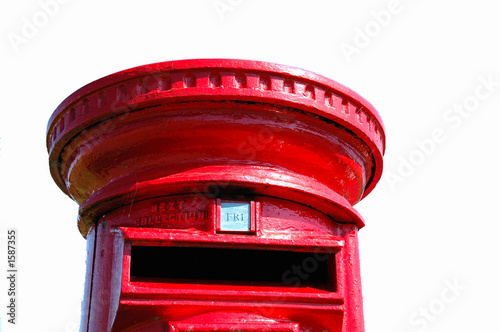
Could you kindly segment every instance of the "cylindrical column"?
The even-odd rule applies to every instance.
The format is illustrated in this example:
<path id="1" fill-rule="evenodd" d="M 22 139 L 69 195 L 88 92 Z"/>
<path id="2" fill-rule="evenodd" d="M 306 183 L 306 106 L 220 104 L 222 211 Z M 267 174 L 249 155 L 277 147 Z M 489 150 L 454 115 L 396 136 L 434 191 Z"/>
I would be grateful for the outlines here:
<path id="1" fill-rule="evenodd" d="M 241 60 L 206 59 L 166 62 L 138 67 L 111 75 L 91 83 L 72 94 L 57 108 L 49 122 L 47 136 L 51 173 L 58 186 L 80 205 L 78 224 L 80 232 L 90 241 L 82 331 L 189 331 L 262 331 L 363 331 L 357 232 L 365 223 L 353 206 L 373 189 L 381 175 L 385 139 L 382 122 L 374 108 L 357 94 L 333 81 L 313 73 L 281 65 Z"/>

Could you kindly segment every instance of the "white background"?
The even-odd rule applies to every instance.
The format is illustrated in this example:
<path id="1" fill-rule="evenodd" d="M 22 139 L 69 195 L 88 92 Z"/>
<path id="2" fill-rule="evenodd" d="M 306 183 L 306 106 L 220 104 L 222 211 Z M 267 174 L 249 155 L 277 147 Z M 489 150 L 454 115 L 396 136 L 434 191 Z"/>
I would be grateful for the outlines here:
<path id="1" fill-rule="evenodd" d="M 76 228 L 77 205 L 60 191 L 50 177 L 45 143 L 46 123 L 57 105 L 78 88 L 105 75 L 139 65 L 175 59 L 214 57 L 251 59 L 281 63 L 313 71 L 338 81 L 362 95 L 378 109 L 385 123 L 387 138 L 384 175 L 376 189 L 356 207 L 366 220 L 366 227 L 359 232 L 366 330 L 370 332 L 455 331 L 499 331 L 500 296 L 498 187 L 500 103 L 500 12 L 492 0 L 462 1 L 403 0 L 399 1 L 280 1 L 234 0 L 180 1 L 127 1 L 61 0 L 49 17 L 39 1 L 3 1 L 0 11 L 1 32 L 0 189 L 0 271 L 6 271 L 6 228 L 18 228 L 18 325 L 6 323 L 7 284 L 4 272 L 0 272 L 1 331 L 77 331 L 84 284 L 86 244 Z M 437 131 L 439 141 L 429 142 Z M 25 28 L 36 23 L 35 30 Z"/>

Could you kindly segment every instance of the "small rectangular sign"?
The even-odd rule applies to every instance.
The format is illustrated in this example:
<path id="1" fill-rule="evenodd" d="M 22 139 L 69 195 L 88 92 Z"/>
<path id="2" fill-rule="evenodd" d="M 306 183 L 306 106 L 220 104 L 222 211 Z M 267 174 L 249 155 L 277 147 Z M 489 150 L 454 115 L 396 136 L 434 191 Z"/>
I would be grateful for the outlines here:
<path id="1" fill-rule="evenodd" d="M 228 231 L 247 232 L 251 231 L 251 206 L 250 202 L 227 202 L 221 201 L 220 220 L 220 231 Z"/>

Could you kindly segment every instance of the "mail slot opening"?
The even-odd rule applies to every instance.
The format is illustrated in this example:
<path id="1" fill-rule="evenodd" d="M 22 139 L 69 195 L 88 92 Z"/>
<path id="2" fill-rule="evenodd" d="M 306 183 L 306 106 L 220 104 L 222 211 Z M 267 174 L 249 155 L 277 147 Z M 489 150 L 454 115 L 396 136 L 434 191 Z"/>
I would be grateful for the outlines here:
<path id="1" fill-rule="evenodd" d="M 151 280 L 157 282 L 214 284 L 229 285 L 260 285 L 286 287 L 312 287 L 335 292 L 335 261 L 334 254 L 329 253 L 239 249 L 188 247 L 131 246 L 131 281 L 146 281 Z"/>

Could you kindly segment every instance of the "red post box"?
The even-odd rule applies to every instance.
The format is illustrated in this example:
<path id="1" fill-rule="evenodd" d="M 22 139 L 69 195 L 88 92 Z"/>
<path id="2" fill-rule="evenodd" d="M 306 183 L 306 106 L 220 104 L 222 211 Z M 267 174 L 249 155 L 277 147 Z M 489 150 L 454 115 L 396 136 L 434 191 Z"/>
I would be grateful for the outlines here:
<path id="1" fill-rule="evenodd" d="M 47 137 L 51 174 L 59 187 L 80 205 L 78 227 L 88 242 L 87 270 L 81 331 L 329 331 L 364 332 L 357 235 L 364 222 L 352 206 L 372 190 L 381 176 L 385 139 L 382 122 L 374 108 L 356 93 L 331 80 L 304 70 L 268 63 L 239 60 L 208 59 L 165 62 L 126 70 L 92 82 L 71 95 L 56 110 L 49 121 Z"/>

